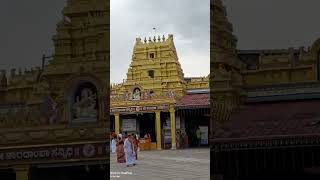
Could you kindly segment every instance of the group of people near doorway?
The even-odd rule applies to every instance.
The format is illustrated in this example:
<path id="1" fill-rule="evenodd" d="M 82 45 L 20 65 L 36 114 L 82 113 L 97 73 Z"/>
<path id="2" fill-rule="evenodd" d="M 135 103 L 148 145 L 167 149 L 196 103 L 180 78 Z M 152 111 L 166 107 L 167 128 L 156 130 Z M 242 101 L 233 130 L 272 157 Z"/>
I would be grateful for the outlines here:
<path id="1" fill-rule="evenodd" d="M 184 131 L 177 130 L 176 135 L 176 147 L 179 149 L 188 148 L 189 144 L 188 136 L 186 132 Z"/>
<path id="2" fill-rule="evenodd" d="M 135 134 L 129 134 L 125 133 L 123 136 L 121 133 L 117 134 L 114 132 L 112 132 L 111 137 L 111 151 L 112 153 L 116 153 L 117 157 L 117 162 L 120 163 L 126 163 L 127 167 L 134 166 L 136 165 L 136 162 L 138 158 L 139 144 L 139 137 Z"/>
<path id="3" fill-rule="evenodd" d="M 177 130 L 176 135 L 176 145 L 178 149 L 188 148 L 189 146 L 196 147 L 200 147 L 201 145 L 201 135 L 202 135 L 201 131 L 199 127 L 198 127 L 191 133 L 191 137 L 187 136 L 189 135 L 183 130 Z M 191 138 L 191 142 L 192 141 L 194 142 L 189 143 L 189 138 Z"/>

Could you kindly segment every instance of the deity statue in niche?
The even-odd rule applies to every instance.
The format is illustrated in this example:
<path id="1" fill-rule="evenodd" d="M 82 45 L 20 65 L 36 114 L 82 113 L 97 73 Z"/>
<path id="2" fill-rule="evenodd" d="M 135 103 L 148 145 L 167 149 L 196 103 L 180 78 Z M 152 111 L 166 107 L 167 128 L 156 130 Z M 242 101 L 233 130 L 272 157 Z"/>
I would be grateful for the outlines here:
<path id="1" fill-rule="evenodd" d="M 135 88 L 133 92 L 133 94 L 132 99 L 135 100 L 140 100 L 141 98 L 141 92 L 139 88 Z"/>
<path id="2" fill-rule="evenodd" d="M 86 88 L 81 89 L 77 96 L 73 105 L 73 110 L 74 120 L 77 121 L 94 121 L 96 120 L 98 115 L 97 104 L 97 96 L 96 92 L 93 91 L 93 89 L 85 87 Z"/>

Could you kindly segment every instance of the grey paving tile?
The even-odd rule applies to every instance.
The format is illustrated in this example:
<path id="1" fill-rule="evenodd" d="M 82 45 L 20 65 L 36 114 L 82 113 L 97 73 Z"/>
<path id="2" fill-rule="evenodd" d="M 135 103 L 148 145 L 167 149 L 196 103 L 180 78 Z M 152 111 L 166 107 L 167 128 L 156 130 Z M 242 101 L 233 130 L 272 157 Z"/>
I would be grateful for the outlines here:
<path id="1" fill-rule="evenodd" d="M 111 177 L 112 180 L 130 180 L 164 180 L 168 179 L 183 180 L 201 180 L 210 179 L 210 149 L 187 149 L 185 150 L 173 150 L 151 151 L 145 151 L 139 152 L 139 160 L 137 161 L 138 165 L 133 167 L 126 167 L 125 164 L 120 164 L 116 163 L 116 155 L 111 153 L 111 173 L 114 172 L 130 173 L 128 174 L 120 174 L 120 177 L 115 178 Z"/>

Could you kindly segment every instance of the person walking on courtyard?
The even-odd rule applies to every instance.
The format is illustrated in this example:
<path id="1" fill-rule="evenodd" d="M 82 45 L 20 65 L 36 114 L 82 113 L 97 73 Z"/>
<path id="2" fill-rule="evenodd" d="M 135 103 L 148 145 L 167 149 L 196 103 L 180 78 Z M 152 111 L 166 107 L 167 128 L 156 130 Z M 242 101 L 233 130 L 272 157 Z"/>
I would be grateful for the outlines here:
<path id="1" fill-rule="evenodd" d="M 118 140 L 116 149 L 117 161 L 119 163 L 125 163 L 126 161 L 124 149 L 124 143 L 122 137 L 122 135 L 121 137 L 119 133 Z"/>
<path id="2" fill-rule="evenodd" d="M 199 126 L 196 131 L 197 140 L 197 144 L 199 148 L 201 144 L 201 132 Z"/>
<path id="3" fill-rule="evenodd" d="M 129 133 L 128 135 L 124 142 L 124 148 L 126 159 L 126 161 L 127 167 L 136 165 L 135 162 L 136 164 L 135 159 L 136 161 L 135 156 L 134 146 L 133 144 L 132 137 Z"/>
<path id="4" fill-rule="evenodd" d="M 115 153 L 116 151 L 116 146 L 117 142 L 116 141 L 116 137 L 112 137 L 111 144 L 111 153 Z"/>
<path id="5" fill-rule="evenodd" d="M 139 144 L 139 140 L 136 134 L 135 136 L 133 133 L 132 137 L 133 135 L 133 142 L 134 146 L 135 156 L 136 160 L 138 160 L 138 154 Z"/>

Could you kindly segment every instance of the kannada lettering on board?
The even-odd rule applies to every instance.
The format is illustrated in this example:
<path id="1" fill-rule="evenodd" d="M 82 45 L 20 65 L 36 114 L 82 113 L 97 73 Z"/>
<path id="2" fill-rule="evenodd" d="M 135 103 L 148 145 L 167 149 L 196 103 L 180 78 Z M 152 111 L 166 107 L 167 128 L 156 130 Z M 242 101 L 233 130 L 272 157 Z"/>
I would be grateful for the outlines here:
<path id="1" fill-rule="evenodd" d="M 123 108 L 111 108 L 111 113 L 117 112 L 121 113 L 121 112 L 125 113 L 145 111 L 149 111 L 162 110 L 168 110 L 168 106 L 166 105 L 161 105 L 159 106 L 134 106 Z"/>
<path id="2" fill-rule="evenodd" d="M 4 163 L 5 164 L 12 161 L 37 161 L 60 160 L 76 159 L 93 158 L 102 158 L 107 157 L 107 149 L 105 143 L 100 143 L 98 144 L 87 144 L 67 145 L 53 146 L 41 147 L 19 148 L 14 148 L 10 149 L 0 150 L 0 164 Z"/>

